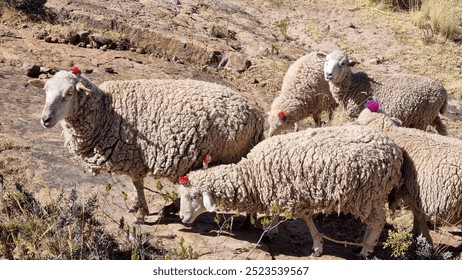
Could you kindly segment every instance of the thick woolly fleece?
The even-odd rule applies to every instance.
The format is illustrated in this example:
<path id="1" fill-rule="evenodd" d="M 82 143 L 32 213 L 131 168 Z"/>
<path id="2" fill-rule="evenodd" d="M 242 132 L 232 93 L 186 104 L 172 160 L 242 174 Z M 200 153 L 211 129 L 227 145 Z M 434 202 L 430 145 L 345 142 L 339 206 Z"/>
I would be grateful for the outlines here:
<path id="1" fill-rule="evenodd" d="M 288 211 L 297 217 L 310 220 L 312 214 L 320 212 L 325 213 L 338 212 L 350 213 L 359 218 L 378 233 L 382 230 L 385 222 L 385 212 L 384 208 L 388 195 L 393 188 L 398 186 L 401 177 L 402 151 L 396 144 L 382 133 L 368 127 L 348 125 L 340 127 L 312 128 L 303 131 L 267 138 L 252 149 L 246 157 L 236 164 L 222 165 L 205 170 L 192 171 L 188 176 L 191 186 L 186 190 L 191 194 L 211 193 L 229 209 L 250 212 L 270 213 L 272 207 L 277 203 L 281 212 Z"/>
<path id="2" fill-rule="evenodd" d="M 338 103 L 342 105 L 349 117 L 356 118 L 364 107 L 364 103 L 371 97 L 379 100 L 381 110 L 390 116 L 397 118 L 402 121 L 402 126 L 426 130 L 428 125 L 434 126 L 438 133 L 443 135 L 447 134 L 446 128 L 440 119 L 439 114 L 443 114 L 447 107 L 447 93 L 443 85 L 429 78 L 417 75 L 399 74 L 370 74 L 363 72 L 353 73 L 347 63 L 342 67 L 340 67 L 342 73 L 338 79 L 329 81 L 331 93 Z M 340 61 L 345 58 L 348 62 L 348 57 L 343 52 L 335 51 L 326 56 L 326 62 L 331 61 Z"/>
<path id="3" fill-rule="evenodd" d="M 211 164 L 228 163 L 237 162 L 250 151 L 253 146 L 263 139 L 264 114 L 239 94 L 229 88 L 216 84 L 192 80 L 152 80 L 108 81 L 103 83 L 98 87 L 85 78 L 68 73 L 62 82 L 70 82 L 76 85 L 79 81 L 92 91 L 89 95 L 79 91 L 73 101 L 72 114 L 62 122 L 65 144 L 70 151 L 79 156 L 95 174 L 102 170 L 129 175 L 134 181 L 141 180 L 147 175 L 177 181 L 179 176 L 202 166 L 205 155 L 211 156 Z M 143 201 L 139 207 L 147 207 Z M 61 74 L 55 77 L 60 79 Z"/>
<path id="4" fill-rule="evenodd" d="M 332 118 L 333 110 L 338 107 L 329 90 L 329 83 L 324 79 L 323 72 L 323 65 L 326 54 L 317 52 L 313 52 L 303 56 L 293 63 L 288 69 L 284 77 L 280 95 L 275 98 L 271 105 L 271 110 L 268 114 L 268 120 L 270 127 L 269 131 L 270 135 L 275 135 L 286 129 L 291 128 L 298 122 L 311 115 L 315 122 L 316 126 L 321 126 L 321 118 L 320 116 L 323 111 L 328 111 L 330 121 Z M 278 117 L 279 112 L 284 112 L 287 117 L 283 123 Z"/>
<path id="5" fill-rule="evenodd" d="M 402 171 L 404 182 L 404 187 L 398 190 L 396 194 L 397 198 L 402 198 L 414 213 L 414 232 L 418 235 L 423 234 L 429 242 L 432 242 L 426 222 L 426 215 L 436 215 L 446 221 L 459 221 L 462 216 L 462 140 L 454 138 L 424 132 L 420 130 L 400 127 L 390 118 L 382 113 L 373 113 L 365 109 L 359 116 L 356 123 L 370 126 L 382 131 L 399 145 L 403 150 L 404 161 Z"/>

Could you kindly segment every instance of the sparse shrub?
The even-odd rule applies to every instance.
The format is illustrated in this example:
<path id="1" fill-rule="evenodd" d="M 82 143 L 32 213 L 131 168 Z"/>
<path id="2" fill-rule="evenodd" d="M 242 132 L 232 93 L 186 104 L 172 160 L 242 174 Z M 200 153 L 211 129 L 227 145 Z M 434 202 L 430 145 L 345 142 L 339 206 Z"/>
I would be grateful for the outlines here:
<path id="1" fill-rule="evenodd" d="M 290 22 L 290 20 L 287 16 L 286 18 L 277 22 L 277 25 L 282 36 L 283 36 L 284 40 L 288 40 L 289 38 L 288 33 L 288 29 Z"/>
<path id="2" fill-rule="evenodd" d="M 30 12 L 34 13 L 35 12 L 40 12 L 44 10 L 44 5 L 46 4 L 47 0 L 7 0 L 10 6 L 16 9 L 21 10 L 25 12 Z"/>
<path id="3" fill-rule="evenodd" d="M 94 215 L 97 208 L 97 197 L 91 197 L 79 202 L 75 188 L 67 198 L 62 193 L 49 204 L 42 206 L 29 191 L 22 185 L 16 182 L 14 191 L 5 191 L 2 200 L 3 207 L 0 222 L 0 258 L 11 259 L 113 259 L 118 251 L 118 247 L 111 234 L 107 233 Z"/>
<path id="4" fill-rule="evenodd" d="M 387 240 L 383 244 L 383 248 L 391 248 L 391 257 L 393 258 L 411 260 L 445 260 L 453 258 L 453 253 L 442 249 L 435 250 L 432 245 L 428 243 L 425 237 L 419 236 L 413 239 L 411 233 L 404 231 L 393 231 L 389 230 Z"/>
<path id="5" fill-rule="evenodd" d="M 404 231 L 393 231 L 389 230 L 388 232 L 388 236 L 387 240 L 383 243 L 383 247 L 386 248 L 391 248 L 392 252 L 391 251 L 391 256 L 396 258 L 403 259 L 404 259 L 412 242 L 412 234 Z"/>
<path id="6" fill-rule="evenodd" d="M 460 16 L 462 13 L 462 3 L 458 0 L 424 0 L 421 7 L 420 11 L 416 11 L 414 14 L 414 18 L 416 25 L 424 30 L 433 34 L 440 34 L 446 38 L 457 41 L 462 39 L 462 20 Z"/>
<path id="7" fill-rule="evenodd" d="M 419 9 L 422 4 L 422 0 L 368 0 L 369 5 L 380 5 L 386 8 L 397 8 L 401 9 L 412 10 Z"/>

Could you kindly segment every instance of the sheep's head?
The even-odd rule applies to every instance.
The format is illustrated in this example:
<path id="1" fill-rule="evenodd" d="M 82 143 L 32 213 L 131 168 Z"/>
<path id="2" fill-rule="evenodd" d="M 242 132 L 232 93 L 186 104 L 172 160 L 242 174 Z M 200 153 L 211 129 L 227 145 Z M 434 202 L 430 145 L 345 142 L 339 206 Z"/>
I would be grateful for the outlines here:
<path id="1" fill-rule="evenodd" d="M 68 117 L 72 114 L 73 105 L 78 92 L 84 92 L 88 94 L 91 90 L 85 87 L 82 83 L 78 81 L 78 77 L 73 73 L 66 71 L 60 71 L 47 81 L 37 79 L 29 81 L 30 84 L 36 86 L 36 87 L 45 89 L 46 97 L 46 101 L 41 118 L 41 124 L 46 128 L 51 128 L 59 121 Z"/>
<path id="2" fill-rule="evenodd" d="M 180 184 L 178 188 L 180 196 L 180 217 L 183 223 L 191 223 L 201 214 L 208 211 L 211 212 L 215 211 L 216 203 L 214 198 L 211 193 L 207 192 L 201 192 L 189 182 L 188 178 L 184 176 L 180 178 Z"/>
<path id="3" fill-rule="evenodd" d="M 357 124 L 363 125 L 367 125 L 377 129 L 379 129 L 383 131 L 390 127 L 394 126 L 398 126 L 402 125 L 400 120 L 393 117 L 390 117 L 383 113 L 380 109 L 376 112 L 371 112 L 369 109 L 365 108 L 359 115 L 356 121 L 354 122 Z"/>
<path id="4" fill-rule="evenodd" d="M 337 84 L 342 82 L 345 78 L 348 72 L 352 70 L 350 68 L 358 63 L 349 60 L 348 55 L 338 50 L 335 50 L 327 55 L 325 59 L 324 68 L 324 77 L 326 81 L 330 81 Z"/>
<path id="5" fill-rule="evenodd" d="M 269 133 L 269 137 L 280 134 L 283 130 L 290 128 L 294 125 L 293 121 L 290 120 L 290 119 L 285 112 L 281 111 L 275 112 L 277 111 L 272 111 L 268 113 Z"/>

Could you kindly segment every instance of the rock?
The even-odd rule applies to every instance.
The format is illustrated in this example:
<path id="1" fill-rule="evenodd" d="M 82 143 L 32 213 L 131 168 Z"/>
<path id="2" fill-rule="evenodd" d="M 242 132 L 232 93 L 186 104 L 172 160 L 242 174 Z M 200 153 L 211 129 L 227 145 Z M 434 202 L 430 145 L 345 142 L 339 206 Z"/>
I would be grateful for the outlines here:
<path id="1" fill-rule="evenodd" d="M 70 44 L 75 45 L 79 43 L 80 41 L 80 37 L 75 30 L 74 30 L 69 27 L 65 27 L 61 29 L 60 34 L 60 38 L 62 39 L 62 43 Z"/>
<path id="2" fill-rule="evenodd" d="M 250 60 L 248 58 L 241 54 L 237 52 L 227 52 L 223 57 L 218 65 L 218 68 L 222 68 L 228 70 L 237 71 L 235 72 L 241 73 L 248 69 L 252 64 Z"/>
<path id="3" fill-rule="evenodd" d="M 41 68 L 39 65 L 31 63 L 24 63 L 22 66 L 23 73 L 29 77 L 34 78 L 38 78 L 41 73 Z"/>
<path id="4" fill-rule="evenodd" d="M 111 67 L 106 67 L 105 70 L 105 72 L 112 74 L 117 74 L 117 72 Z"/>
<path id="5" fill-rule="evenodd" d="M 146 53 L 145 49 L 140 47 L 141 48 L 137 48 L 136 51 L 137 53 L 142 54 L 146 54 Z"/>
<path id="6" fill-rule="evenodd" d="M 99 48 L 104 45 L 106 45 L 109 47 L 107 48 L 112 48 L 113 42 L 112 40 L 105 36 L 101 34 L 95 34 L 89 36 L 90 42 L 95 48 Z"/>
<path id="7" fill-rule="evenodd" d="M 79 36 L 79 41 L 85 45 L 86 45 L 90 43 L 90 39 L 89 38 L 90 32 L 88 31 L 79 31 L 78 33 L 77 31 L 78 38 Z"/>

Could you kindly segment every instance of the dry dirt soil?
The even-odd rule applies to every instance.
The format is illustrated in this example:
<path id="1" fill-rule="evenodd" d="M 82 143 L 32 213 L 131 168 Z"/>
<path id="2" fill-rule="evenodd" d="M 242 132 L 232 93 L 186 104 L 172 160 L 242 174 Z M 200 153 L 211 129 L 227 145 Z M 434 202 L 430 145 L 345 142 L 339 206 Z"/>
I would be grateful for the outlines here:
<path id="1" fill-rule="evenodd" d="M 452 136 L 461 137 L 461 104 L 458 97 L 462 95 L 461 78 L 462 74 L 461 45 L 437 37 L 431 45 L 422 44 L 423 33 L 410 22 L 408 13 L 379 10 L 365 5 L 363 1 L 318 1 L 252 0 L 248 1 L 188 0 L 48 0 L 45 11 L 27 13 L 9 9 L 0 1 L 0 171 L 8 187 L 19 181 L 45 201 L 63 190 L 68 191 L 75 187 L 81 197 L 98 193 L 100 206 L 104 211 L 100 218 L 106 221 L 109 230 L 115 230 L 121 217 L 128 221 L 133 220 L 133 216 L 125 211 L 131 198 L 132 184 L 126 177 L 107 174 L 93 176 L 63 148 L 60 125 L 48 130 L 40 125 L 39 120 L 44 102 L 44 93 L 26 83 L 31 78 L 26 75 L 33 65 L 42 66 L 42 79 L 48 69 L 69 69 L 71 64 L 77 64 L 94 83 L 109 80 L 151 78 L 199 79 L 231 86 L 266 111 L 277 94 L 287 67 L 302 54 L 312 51 L 329 51 L 340 48 L 350 53 L 351 57 L 359 62 L 362 69 L 384 72 L 413 72 L 427 75 L 444 83 L 451 94 L 449 110 L 443 118 Z M 164 200 L 158 193 L 147 191 L 148 203 L 152 213 L 140 230 L 150 236 L 149 243 L 165 252 L 180 248 L 180 239 L 203 259 L 310 259 L 312 240 L 304 223 L 298 220 L 285 221 L 280 227 L 280 233 L 274 241 L 258 243 L 261 233 L 259 228 L 241 229 L 234 225 L 231 232 L 218 233 L 218 227 L 213 220 L 214 215 L 204 215 L 192 226 L 182 225 L 177 216 L 160 217 L 153 213 L 162 207 Z M 352 217 L 334 215 L 328 217 L 318 216 L 316 222 L 323 233 L 337 239 L 360 243 L 365 227 Z M 449 250 L 457 257 L 462 249 L 462 235 L 460 226 L 440 226 L 431 231 L 440 250 Z M 409 213 L 402 211 L 389 218 L 390 223 L 384 231 L 375 254 L 380 258 L 390 258 L 390 252 L 381 247 L 390 227 L 409 229 L 411 224 Z M 87 31 L 94 37 L 112 40 L 118 49 L 110 47 L 90 48 L 72 44 L 75 32 Z M 354 247 L 326 241 L 322 259 L 355 259 Z M 147 187 L 155 191 L 156 180 L 147 180 Z M 107 183 L 113 187 L 109 192 L 104 191 Z M 129 193 L 128 201 L 124 200 L 122 192 Z M 167 182 L 163 182 L 167 192 L 171 188 Z M 311 120 L 307 120 L 304 126 L 311 126 Z M 334 120 L 339 123 L 345 121 L 338 117 Z M 239 224 L 242 216 L 233 223 Z"/>

